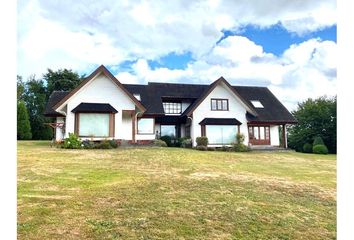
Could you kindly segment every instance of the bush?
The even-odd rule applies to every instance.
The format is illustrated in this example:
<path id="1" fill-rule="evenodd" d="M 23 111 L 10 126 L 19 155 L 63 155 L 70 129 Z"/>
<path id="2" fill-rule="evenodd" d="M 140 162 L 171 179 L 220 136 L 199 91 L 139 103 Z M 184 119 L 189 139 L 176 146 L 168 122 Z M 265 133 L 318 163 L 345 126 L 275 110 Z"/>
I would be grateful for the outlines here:
<path id="1" fill-rule="evenodd" d="M 236 136 L 236 143 L 239 144 L 243 144 L 245 139 L 245 136 L 241 133 L 237 133 Z"/>
<path id="2" fill-rule="evenodd" d="M 168 147 L 172 147 L 173 146 L 172 142 L 172 138 L 170 136 L 166 135 L 165 136 L 161 136 L 160 139 L 160 140 L 164 141 L 167 145 Z"/>
<path id="3" fill-rule="evenodd" d="M 119 144 L 116 140 L 112 139 L 113 140 L 109 140 L 109 143 L 112 148 L 118 148 Z"/>
<path id="4" fill-rule="evenodd" d="M 312 144 L 308 143 L 306 143 L 303 145 L 303 149 L 302 149 L 304 153 L 312 153 L 312 148 L 313 148 Z"/>
<path id="5" fill-rule="evenodd" d="M 202 151 L 206 151 L 209 149 L 207 147 L 202 145 L 199 145 L 195 148 L 198 150 Z"/>
<path id="6" fill-rule="evenodd" d="M 233 146 L 233 150 L 236 152 L 246 152 L 250 151 L 250 148 L 247 146 L 243 144 L 236 144 Z"/>
<path id="7" fill-rule="evenodd" d="M 163 147 L 167 147 L 166 141 L 165 143 L 163 140 L 159 139 L 155 139 L 153 143 L 154 146 Z"/>
<path id="8" fill-rule="evenodd" d="M 325 145 L 322 138 L 319 136 L 318 136 L 314 138 L 313 146 L 320 145 Z"/>
<path id="9" fill-rule="evenodd" d="M 83 148 L 86 149 L 94 149 L 95 147 L 95 143 L 93 141 L 87 140 L 83 140 L 85 141 L 82 141 Z"/>
<path id="10" fill-rule="evenodd" d="M 317 145 L 313 146 L 313 153 L 318 154 L 328 154 L 328 150 L 326 146 L 324 145 Z"/>
<path id="11" fill-rule="evenodd" d="M 80 139 L 75 134 L 71 133 L 69 133 L 69 137 L 64 139 L 64 144 L 63 142 L 62 148 L 69 149 L 78 149 L 82 147 L 83 147 L 83 146 Z"/>
<path id="12" fill-rule="evenodd" d="M 106 140 L 104 140 L 102 141 L 94 146 L 96 147 L 94 148 L 99 149 L 111 149 L 112 147 L 110 143 L 110 141 Z"/>
<path id="13" fill-rule="evenodd" d="M 197 146 L 205 146 L 205 148 L 208 144 L 208 138 L 204 136 L 205 137 L 198 137 L 196 138 Z"/>
<path id="14" fill-rule="evenodd" d="M 245 136 L 242 134 L 238 133 L 236 136 L 236 142 L 237 143 L 233 144 L 233 150 L 236 152 L 246 152 L 250 151 L 250 148 L 244 144 Z"/>
<path id="15" fill-rule="evenodd" d="M 216 148 L 214 147 L 207 147 L 207 150 L 210 151 L 216 151 Z"/>
<path id="16" fill-rule="evenodd" d="M 192 148 L 192 139 L 190 138 L 184 138 L 181 143 L 181 147 L 184 148 Z"/>

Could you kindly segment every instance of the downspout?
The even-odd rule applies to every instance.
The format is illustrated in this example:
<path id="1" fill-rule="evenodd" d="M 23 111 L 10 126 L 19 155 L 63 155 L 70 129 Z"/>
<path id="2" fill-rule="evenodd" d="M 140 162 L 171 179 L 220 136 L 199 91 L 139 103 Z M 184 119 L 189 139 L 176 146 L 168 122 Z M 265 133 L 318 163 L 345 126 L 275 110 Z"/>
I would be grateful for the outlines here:
<path id="1" fill-rule="evenodd" d="M 193 127 L 193 123 L 192 125 L 193 121 L 193 118 L 189 116 L 186 118 L 191 120 L 190 129 L 190 134 L 192 141 L 192 145 L 193 147 L 194 139 L 194 134 L 192 135 L 194 128 Z"/>

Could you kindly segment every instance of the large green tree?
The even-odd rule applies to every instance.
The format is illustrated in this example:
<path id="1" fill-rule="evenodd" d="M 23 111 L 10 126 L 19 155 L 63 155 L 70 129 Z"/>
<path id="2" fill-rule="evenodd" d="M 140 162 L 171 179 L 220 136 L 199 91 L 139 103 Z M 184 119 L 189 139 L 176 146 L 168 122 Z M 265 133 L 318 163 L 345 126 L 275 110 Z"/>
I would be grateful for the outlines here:
<path id="1" fill-rule="evenodd" d="M 31 76 L 28 80 L 25 85 L 25 89 L 24 100 L 29 113 L 30 120 L 32 132 L 32 139 L 39 140 L 39 139 L 43 140 L 47 140 L 52 138 L 52 129 L 48 125 L 44 124 L 52 121 L 50 120 L 52 119 L 44 117 L 43 113 L 44 111 L 47 99 L 47 90 L 44 81 L 36 79 L 35 76 Z"/>
<path id="2" fill-rule="evenodd" d="M 81 82 L 82 78 L 77 73 L 67 69 L 60 69 L 56 71 L 54 71 L 50 69 L 48 69 L 47 74 L 46 72 L 43 76 L 43 80 L 46 82 L 47 86 L 47 98 L 54 91 L 69 91 L 73 89 Z"/>
<path id="3" fill-rule="evenodd" d="M 31 128 L 28 114 L 27 109 L 24 102 L 21 99 L 17 104 L 17 139 L 20 140 L 28 140 L 32 138 Z"/>
<path id="4" fill-rule="evenodd" d="M 337 118 L 336 110 L 337 98 L 335 97 L 332 98 L 322 97 L 315 99 L 310 98 L 303 102 L 298 104 L 298 109 L 292 112 L 298 121 L 298 124 L 290 127 L 289 129 L 288 146 L 298 151 L 302 151 L 302 148 L 305 143 L 312 143 L 316 136 L 320 136 L 331 153 L 336 153 L 337 145 L 337 134 L 336 130 Z"/>

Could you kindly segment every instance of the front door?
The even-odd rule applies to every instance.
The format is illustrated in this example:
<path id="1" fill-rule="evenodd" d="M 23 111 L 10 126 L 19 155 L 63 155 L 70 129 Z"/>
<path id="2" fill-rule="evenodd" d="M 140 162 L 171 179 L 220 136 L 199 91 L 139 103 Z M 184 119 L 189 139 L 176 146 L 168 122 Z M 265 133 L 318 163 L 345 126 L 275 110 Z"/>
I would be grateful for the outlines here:
<path id="1" fill-rule="evenodd" d="M 249 142 L 253 145 L 270 145 L 270 127 L 268 126 L 250 126 L 248 127 L 249 133 Z"/>

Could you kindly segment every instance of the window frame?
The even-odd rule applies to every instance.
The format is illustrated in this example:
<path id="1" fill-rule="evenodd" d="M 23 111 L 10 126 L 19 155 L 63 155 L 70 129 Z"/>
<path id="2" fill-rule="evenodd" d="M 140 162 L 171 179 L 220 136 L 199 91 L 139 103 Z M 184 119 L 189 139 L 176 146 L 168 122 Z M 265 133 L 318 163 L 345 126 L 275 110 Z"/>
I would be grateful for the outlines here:
<path id="1" fill-rule="evenodd" d="M 147 117 L 141 117 L 143 118 L 138 118 L 137 121 L 137 125 L 136 123 L 137 127 L 137 134 L 140 135 L 150 135 L 155 134 L 155 118 Z M 145 132 L 143 133 L 139 133 L 139 120 L 141 120 L 142 119 L 152 119 L 153 121 L 153 125 L 152 132 L 150 133 Z"/>
<path id="2" fill-rule="evenodd" d="M 76 112 L 75 115 L 74 129 L 74 133 L 79 137 L 86 138 L 114 138 L 115 136 L 115 113 L 109 113 L 103 112 L 105 113 L 99 112 Z M 108 136 L 90 136 L 80 135 L 80 114 L 108 114 L 109 116 L 109 127 Z"/>
<path id="3" fill-rule="evenodd" d="M 166 113 L 164 114 L 182 114 L 182 102 L 175 101 L 173 102 L 169 101 L 166 101 L 162 102 L 164 112 Z M 170 112 L 166 111 L 166 108 L 168 108 L 168 110 L 179 110 L 179 112 Z M 165 105 L 169 105 L 168 107 L 166 106 L 165 108 Z"/>
<path id="4" fill-rule="evenodd" d="M 229 99 L 221 98 L 211 98 L 210 107 L 211 105 L 211 111 L 229 111 Z M 217 108 L 213 109 L 213 101 L 215 101 L 215 107 Z M 224 102 L 226 102 L 226 107 L 228 108 L 224 109 Z M 220 109 L 219 107 L 219 103 L 221 107 Z"/>

